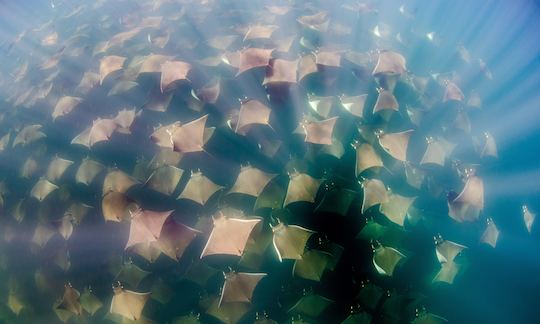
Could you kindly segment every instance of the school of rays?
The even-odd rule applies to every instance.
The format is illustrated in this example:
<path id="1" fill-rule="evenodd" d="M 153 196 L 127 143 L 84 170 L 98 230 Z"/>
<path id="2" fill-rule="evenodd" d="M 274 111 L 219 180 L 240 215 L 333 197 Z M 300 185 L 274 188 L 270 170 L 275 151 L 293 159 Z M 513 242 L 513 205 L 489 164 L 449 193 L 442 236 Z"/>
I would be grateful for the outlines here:
<path id="1" fill-rule="evenodd" d="M 418 74 L 407 63 L 413 39 L 437 37 L 427 31 L 397 30 L 377 21 L 377 6 L 347 0 L 338 6 L 324 2 L 252 2 L 244 8 L 225 1 L 202 0 L 116 1 L 99 0 L 78 5 L 53 1 L 54 19 L 16 34 L 5 45 L 14 61 L 1 68 L 0 85 L 9 96 L 0 110 L 0 276 L 0 318 L 7 323 L 55 322 L 78 323 L 444 323 L 446 315 L 431 305 L 431 296 L 441 289 L 448 289 L 469 269 L 467 250 L 479 246 L 495 248 L 500 234 L 496 223 L 485 213 L 483 168 L 498 158 L 495 137 L 475 124 L 475 116 L 482 108 L 481 85 L 494 78 L 485 62 L 462 46 L 456 46 L 450 69 Z M 530 233 L 536 214 L 523 205 L 523 222 Z M 398 8 L 403 20 L 414 20 L 414 14 L 405 6 Z M 467 242 L 453 239 L 455 232 L 467 232 Z M 459 71 L 475 76 L 472 84 Z"/>

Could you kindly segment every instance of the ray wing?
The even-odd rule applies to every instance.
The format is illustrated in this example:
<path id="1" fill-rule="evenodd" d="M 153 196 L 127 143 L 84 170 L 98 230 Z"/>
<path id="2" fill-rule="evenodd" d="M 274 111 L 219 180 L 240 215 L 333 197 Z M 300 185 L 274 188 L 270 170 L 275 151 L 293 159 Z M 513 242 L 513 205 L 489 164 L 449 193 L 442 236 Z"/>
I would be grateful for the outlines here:
<path id="1" fill-rule="evenodd" d="M 379 143 L 384 150 L 390 155 L 396 159 L 403 162 L 407 161 L 407 151 L 410 137 L 413 131 L 414 130 L 408 130 L 403 132 L 383 134 L 379 136 Z"/>
<path id="2" fill-rule="evenodd" d="M 111 304 L 110 311 L 111 313 L 120 315 L 125 318 L 131 320 L 136 320 L 140 319 L 143 310 L 146 303 L 150 297 L 150 292 L 145 293 L 141 293 L 128 290 L 125 290 L 121 288 L 116 288 Z"/>
<path id="3" fill-rule="evenodd" d="M 218 254 L 224 254 L 241 256 L 243 253 L 250 235 L 254 227 L 261 222 L 261 219 L 247 219 L 229 218 L 219 213 L 214 219 L 214 226 L 209 238 L 201 254 L 201 258 L 209 255 Z"/>

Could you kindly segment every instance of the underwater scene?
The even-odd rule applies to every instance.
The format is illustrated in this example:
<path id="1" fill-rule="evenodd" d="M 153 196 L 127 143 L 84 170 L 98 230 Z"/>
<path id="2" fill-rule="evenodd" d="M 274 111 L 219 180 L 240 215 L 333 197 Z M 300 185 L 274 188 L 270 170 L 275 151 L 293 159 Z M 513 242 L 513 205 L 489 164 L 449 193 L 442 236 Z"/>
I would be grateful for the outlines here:
<path id="1" fill-rule="evenodd" d="M 378 323 L 540 323 L 540 229 L 535 220 L 540 209 L 540 1 L 354 0 L 0 0 L 0 323 L 119 323 L 215 324 L 330 323 L 357 324 Z"/>

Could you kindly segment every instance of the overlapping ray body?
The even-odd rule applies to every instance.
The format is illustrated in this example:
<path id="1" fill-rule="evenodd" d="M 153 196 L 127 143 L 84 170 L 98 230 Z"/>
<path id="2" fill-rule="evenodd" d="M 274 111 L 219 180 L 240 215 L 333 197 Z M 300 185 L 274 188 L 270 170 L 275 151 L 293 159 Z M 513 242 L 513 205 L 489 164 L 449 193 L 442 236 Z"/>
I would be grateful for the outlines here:
<path id="1" fill-rule="evenodd" d="M 200 204 L 205 205 L 208 200 L 218 191 L 222 189 L 222 187 L 216 184 L 209 179 L 200 172 L 196 172 L 191 175 L 190 179 L 180 195 L 179 194 L 178 199 L 188 199 Z"/>
<path id="2" fill-rule="evenodd" d="M 236 180 L 236 181 L 228 193 L 239 193 L 257 197 L 259 196 L 264 189 L 268 184 L 276 175 L 267 173 L 256 168 L 251 166 L 243 166 L 240 171 Z"/>
<path id="3" fill-rule="evenodd" d="M 173 129 L 172 133 L 170 134 L 173 145 L 174 150 L 178 152 L 187 153 L 194 152 L 198 152 L 203 150 L 204 140 L 205 126 L 208 115 L 205 116 L 182 125 Z"/>
<path id="4" fill-rule="evenodd" d="M 220 300 L 220 305 L 224 303 L 240 302 L 251 303 L 253 292 L 260 281 L 262 279 L 267 275 L 263 273 L 240 273 L 230 272 L 224 274 L 225 278 L 225 281 L 222 288 L 222 292 Z"/>
<path id="5" fill-rule="evenodd" d="M 154 242 L 158 240 L 164 224 L 173 211 L 158 212 L 141 209 L 132 213 L 130 233 L 125 249 L 140 243 L 145 243 Z"/>
<path id="6" fill-rule="evenodd" d="M 150 297 L 150 293 L 141 293 L 123 289 L 121 286 L 114 288 L 114 295 L 111 302 L 110 311 L 111 313 L 120 315 L 125 318 L 132 321 L 139 320 L 141 317 L 142 312 L 146 303 Z"/>
<path id="7" fill-rule="evenodd" d="M 286 225 L 282 223 L 278 223 L 276 226 L 272 227 L 273 235 L 273 245 L 280 261 L 284 259 L 301 259 L 304 253 L 305 247 L 309 238 L 315 232 L 296 225 Z"/>
<path id="8" fill-rule="evenodd" d="M 249 219 L 229 218 L 218 211 L 213 220 L 214 225 L 212 231 L 204 248 L 201 254 L 201 258 L 211 255 L 218 254 L 226 254 L 238 256 L 242 256 L 248 240 L 255 226 L 261 222 L 260 218 Z"/>

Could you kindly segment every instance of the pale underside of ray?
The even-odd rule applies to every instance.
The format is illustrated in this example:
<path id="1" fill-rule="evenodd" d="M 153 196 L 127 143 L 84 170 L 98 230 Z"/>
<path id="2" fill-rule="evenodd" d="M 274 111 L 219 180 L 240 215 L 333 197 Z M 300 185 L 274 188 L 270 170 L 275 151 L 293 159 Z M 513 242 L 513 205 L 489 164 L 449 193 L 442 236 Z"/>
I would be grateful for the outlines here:
<path id="1" fill-rule="evenodd" d="M 36 244 L 39 248 L 40 248 L 44 247 L 47 243 L 56 233 L 55 229 L 48 225 L 44 224 L 38 224 L 35 229 L 34 232 L 32 239 L 32 243 Z"/>
<path id="2" fill-rule="evenodd" d="M 440 269 L 435 276 L 432 281 L 433 283 L 438 282 L 444 282 L 449 284 L 453 283 L 455 278 L 458 274 L 460 270 L 461 266 L 458 264 L 452 261 L 453 262 L 445 262 L 441 264 L 441 268 Z"/>
<path id="3" fill-rule="evenodd" d="M 399 104 L 397 100 L 393 94 L 390 91 L 386 90 L 382 90 L 379 94 L 376 102 L 373 109 L 373 113 L 376 114 L 376 113 L 388 110 L 398 111 L 399 109 Z"/>
<path id="4" fill-rule="evenodd" d="M 254 25 L 249 28 L 244 37 L 244 41 L 256 39 L 269 39 L 274 31 L 279 28 L 278 26 L 274 25 Z"/>
<path id="5" fill-rule="evenodd" d="M 258 283 L 267 275 L 264 273 L 237 273 L 231 272 L 225 274 L 225 281 L 223 285 L 222 292 L 219 304 L 233 302 L 241 302 L 250 303 L 252 298 L 253 292 Z"/>
<path id="6" fill-rule="evenodd" d="M 41 125 L 31 125 L 23 128 L 14 138 L 12 146 L 14 147 L 20 144 L 25 145 L 29 144 L 38 140 L 46 137 L 46 134 L 41 131 L 42 127 Z"/>
<path id="7" fill-rule="evenodd" d="M 80 293 L 75 289 L 68 285 L 66 285 L 62 301 L 59 307 L 68 311 L 75 315 L 80 315 L 82 312 L 82 308 L 79 300 L 80 298 Z"/>
<path id="8" fill-rule="evenodd" d="M 303 27 L 314 30 L 319 32 L 323 32 L 323 33 L 327 31 L 329 26 L 330 20 L 328 16 L 328 13 L 324 11 L 319 12 L 312 15 L 301 16 L 297 18 L 297 22 L 301 24 Z"/>
<path id="9" fill-rule="evenodd" d="M 449 215 L 455 220 L 459 222 L 466 221 L 475 221 L 479 216 L 479 212 L 484 208 L 484 188 L 482 179 L 476 176 L 469 176 L 461 193 L 453 200 L 448 202 L 449 208 Z"/>
<path id="10" fill-rule="evenodd" d="M 93 181 L 96 176 L 102 172 L 106 167 L 102 164 L 93 160 L 86 158 L 81 163 L 75 175 L 75 181 L 82 184 L 89 185 Z"/>
<path id="11" fill-rule="evenodd" d="M 131 220 L 130 233 L 128 240 L 126 244 L 126 249 L 136 244 L 143 243 L 156 242 L 159 238 L 163 225 L 167 219 L 172 213 L 174 211 L 159 212 L 144 210 L 140 210 L 135 212 L 134 212 Z"/>
<path id="12" fill-rule="evenodd" d="M 13 209 L 12 214 L 13 218 L 19 223 L 21 223 L 24 219 L 27 213 L 26 203 L 26 199 L 22 199 L 18 201 Z"/>
<path id="13" fill-rule="evenodd" d="M 410 136 L 414 130 L 407 130 L 407 131 L 396 133 L 382 134 L 384 135 L 379 136 L 379 143 L 384 150 L 390 155 L 396 159 L 403 162 L 407 161 L 407 150 Z"/>
<path id="14" fill-rule="evenodd" d="M 271 109 L 264 105 L 260 102 L 256 100 L 250 100 L 242 104 L 238 117 L 238 121 L 236 127 L 235 132 L 242 135 L 245 135 L 250 126 L 255 124 L 262 125 L 268 125 L 271 111 Z"/>
<path id="15" fill-rule="evenodd" d="M 315 201 L 315 197 L 321 184 L 321 180 L 314 178 L 307 174 L 300 173 L 291 175 L 288 187 L 287 192 L 283 205 L 286 206 L 291 203 L 300 201 L 311 202 L 313 203 Z"/>
<path id="16" fill-rule="evenodd" d="M 188 153 L 193 152 L 198 152 L 203 151 L 203 147 L 205 140 L 205 126 L 208 116 L 209 115 L 205 115 L 205 116 L 175 128 L 171 136 L 173 144 L 173 149 L 178 152 Z"/>
<path id="17" fill-rule="evenodd" d="M 363 94 L 363 95 L 347 97 L 341 97 L 340 100 L 341 104 L 348 112 L 357 117 L 363 117 L 365 103 L 367 98 L 367 94 Z"/>
<path id="18" fill-rule="evenodd" d="M 373 256 L 373 263 L 378 273 L 383 275 L 392 276 L 395 268 L 401 260 L 405 257 L 402 253 L 395 249 L 390 247 L 385 247 L 381 246 L 376 248 Z"/>
<path id="19" fill-rule="evenodd" d="M 92 72 L 85 72 L 78 85 L 76 88 L 76 92 L 85 95 L 89 93 L 95 86 L 99 84 L 100 80 L 100 78 L 99 74 Z"/>
<path id="20" fill-rule="evenodd" d="M 235 183 L 230 190 L 229 193 L 239 193 L 248 195 L 256 197 L 260 195 L 260 194 L 268 184 L 276 175 L 267 173 L 251 166 L 242 167 Z"/>
<path id="21" fill-rule="evenodd" d="M 367 143 L 364 143 L 359 145 L 356 149 L 356 176 L 357 176 L 366 170 L 371 168 L 384 167 L 383 163 L 379 155 L 375 151 L 371 145 Z"/>
<path id="22" fill-rule="evenodd" d="M 250 235 L 254 227 L 261 222 L 261 219 L 248 219 L 228 218 L 222 215 L 214 219 L 214 227 L 201 254 L 201 258 L 209 255 L 218 254 L 226 254 L 230 255 L 241 256 L 243 253 Z"/>
<path id="23" fill-rule="evenodd" d="M 193 201 L 201 205 L 203 205 L 218 191 L 224 187 L 218 185 L 213 182 L 208 178 L 199 172 L 192 174 L 191 178 L 182 192 L 177 199 L 188 199 Z"/>
<path id="24" fill-rule="evenodd" d="M 100 84 L 102 84 L 105 78 L 110 74 L 117 71 L 121 70 L 123 66 L 126 59 L 125 57 L 115 56 L 106 56 L 101 60 L 100 65 Z"/>
<path id="25" fill-rule="evenodd" d="M 41 45 L 44 46 L 51 46 L 57 44 L 58 40 L 58 33 L 56 32 L 54 32 L 44 37 L 41 41 Z"/>
<path id="26" fill-rule="evenodd" d="M 332 144 L 321 147 L 317 155 L 326 155 L 334 157 L 336 159 L 341 159 L 344 153 L 345 153 L 345 149 L 341 141 L 336 139 L 337 140 L 334 140 Z"/>
<path id="27" fill-rule="evenodd" d="M 87 205 L 83 203 L 72 203 L 66 211 L 64 215 L 66 216 L 69 215 L 72 219 L 72 220 L 75 224 L 79 224 L 83 221 L 81 220 L 94 208 L 91 206 Z"/>
<path id="28" fill-rule="evenodd" d="M 172 58 L 171 56 L 168 56 L 156 54 L 152 54 L 143 58 L 142 62 L 138 71 L 138 74 L 147 73 L 161 73 L 162 71 L 162 66 Z"/>
<path id="29" fill-rule="evenodd" d="M 480 155 L 482 157 L 491 157 L 496 158 L 498 157 L 497 146 L 495 140 L 491 135 L 486 133 L 485 136 L 485 142 L 481 150 Z"/>
<path id="30" fill-rule="evenodd" d="M 127 31 L 121 32 L 114 35 L 103 45 L 103 51 L 106 51 L 111 48 L 116 46 L 120 46 L 125 42 L 135 37 L 142 29 L 141 27 L 137 27 Z"/>
<path id="31" fill-rule="evenodd" d="M 316 144 L 331 145 L 332 143 L 332 136 L 335 125 L 338 117 L 334 117 L 329 119 L 321 121 L 315 122 L 310 122 L 305 125 L 305 142 Z"/>
<path id="32" fill-rule="evenodd" d="M 82 145 L 88 148 L 90 148 L 97 143 L 108 141 L 118 126 L 116 124 L 113 119 L 101 119 L 99 118 L 93 121 L 92 126 L 86 129 L 75 137 L 71 142 L 71 144 L 75 144 Z"/>
<path id="33" fill-rule="evenodd" d="M 496 247 L 499 235 L 499 231 L 494 222 L 490 219 L 488 219 L 486 228 L 483 233 L 480 240 L 485 243 L 493 247 L 494 248 Z"/>
<path id="34" fill-rule="evenodd" d="M 0 138 L 0 152 L 3 152 L 7 147 L 10 141 L 11 137 L 11 133 L 7 132 L 9 133 L 7 133 L 1 137 Z"/>
<path id="35" fill-rule="evenodd" d="M 153 157 L 148 166 L 151 170 L 156 169 L 162 166 L 167 165 L 178 167 L 183 156 L 183 154 L 178 152 L 174 152 L 173 150 L 165 148 L 159 148 L 157 153 Z"/>
<path id="36" fill-rule="evenodd" d="M 388 51 L 384 51 L 379 54 L 378 60 L 376 65 L 372 73 L 374 75 L 382 73 L 387 74 L 403 74 L 406 70 L 406 61 L 404 57 L 400 54 L 395 52 Z"/>
<path id="37" fill-rule="evenodd" d="M 337 68 L 341 67 L 341 53 L 338 51 L 319 51 L 316 55 L 316 64 L 319 65 L 329 67 L 333 67 Z"/>
<path id="38" fill-rule="evenodd" d="M 46 176 L 49 181 L 55 181 L 60 179 L 68 167 L 69 167 L 75 162 L 57 157 L 50 162 L 50 163 L 47 170 L 47 176 Z"/>
<path id="39" fill-rule="evenodd" d="M 59 188 L 58 186 L 45 179 L 40 179 L 34 186 L 31 191 L 30 195 L 35 198 L 40 202 L 44 200 L 48 195 Z"/>
<path id="40" fill-rule="evenodd" d="M 269 62 L 273 49 L 248 48 L 241 52 L 239 57 L 238 66 L 237 76 L 245 72 L 254 68 L 268 66 Z"/>
<path id="41" fill-rule="evenodd" d="M 56 105 L 52 114 L 53 121 L 57 118 L 68 114 L 81 103 L 82 103 L 83 99 L 78 97 L 65 96 L 65 97 L 60 98 Z"/>
<path id="42" fill-rule="evenodd" d="M 448 204 L 448 215 L 457 222 L 463 222 L 467 221 L 472 222 L 477 220 L 480 216 L 481 210 L 473 205 L 468 203 L 462 202 L 448 201 L 447 206 Z"/>
<path id="43" fill-rule="evenodd" d="M 159 147 L 173 149 L 174 145 L 171 136 L 176 129 L 180 127 L 180 122 L 174 122 L 174 123 L 156 128 L 152 134 L 151 138 Z"/>
<path id="44" fill-rule="evenodd" d="M 139 114 L 134 110 L 136 109 L 131 110 L 125 109 L 121 109 L 123 110 L 119 111 L 113 120 L 117 124 L 118 128 L 117 127 L 116 131 L 123 134 L 131 134 L 131 130 L 130 129 L 135 119 Z"/>
<path id="45" fill-rule="evenodd" d="M 390 220 L 398 225 L 403 226 L 409 208 L 415 200 L 415 197 L 406 197 L 395 194 L 391 194 L 388 201 L 381 203 L 380 208 L 380 212 L 386 216 Z"/>
<path id="46" fill-rule="evenodd" d="M 459 101 L 463 101 L 465 97 L 463 93 L 459 87 L 453 82 L 448 82 L 445 91 L 443 101 L 444 102 L 451 100 Z"/>
<path id="47" fill-rule="evenodd" d="M 311 236 L 315 232 L 296 225 L 287 225 L 280 223 L 272 228 L 273 234 L 273 245 L 280 261 L 284 259 L 294 259 L 296 260 L 301 259 L 307 242 Z"/>
<path id="48" fill-rule="evenodd" d="M 434 164 L 444 166 L 446 158 L 450 155 L 456 145 L 444 140 L 435 140 L 429 142 L 425 152 L 419 164 Z"/>
<path id="49" fill-rule="evenodd" d="M 152 263 L 158 259 L 162 252 L 157 241 L 149 241 L 147 242 L 143 242 L 134 244 L 129 247 L 130 251 L 139 255 L 149 262 Z"/>
<path id="50" fill-rule="evenodd" d="M 91 147 L 97 143 L 109 140 L 113 133 L 118 127 L 115 122 L 111 119 L 99 119 L 94 120 L 92 126 L 88 135 L 88 146 Z"/>
<path id="51" fill-rule="evenodd" d="M 190 69 L 191 69 L 191 65 L 188 63 L 180 61 L 167 61 L 161 65 L 161 73 L 160 86 L 161 92 L 168 90 L 175 81 L 187 80 L 187 75 Z"/>
<path id="52" fill-rule="evenodd" d="M 537 215 L 533 213 L 525 206 L 523 206 L 523 218 L 526 228 L 529 233 L 531 233 L 532 227 L 534 223 L 536 216 Z"/>
<path id="53" fill-rule="evenodd" d="M 17 315 L 19 315 L 22 310 L 26 307 L 20 297 L 13 293 L 9 293 L 7 300 L 7 305 L 12 312 Z"/>
<path id="54" fill-rule="evenodd" d="M 118 192 L 111 191 L 106 194 L 105 195 L 102 200 L 102 210 L 104 218 L 107 221 L 121 222 L 121 221 L 126 219 L 130 216 L 130 212 L 135 210 L 138 208 L 137 204 L 130 200 L 125 194 Z"/>
<path id="55" fill-rule="evenodd" d="M 79 134 L 72 139 L 71 144 L 76 144 L 84 146 L 88 148 L 90 148 L 89 140 L 91 131 L 91 127 L 88 127 Z"/>
<path id="56" fill-rule="evenodd" d="M 300 58 L 298 65 L 298 81 L 302 81 L 307 75 L 309 75 L 318 71 L 318 69 L 316 64 L 314 55 L 310 54 L 309 54 Z"/>
<path id="57" fill-rule="evenodd" d="M 138 181 L 124 172 L 120 170 L 111 170 L 106 176 L 104 180 L 103 185 L 102 193 L 104 196 L 107 192 L 112 191 L 124 193 L 128 190 L 135 185 L 139 183 Z"/>
<path id="58" fill-rule="evenodd" d="M 179 260 L 182 256 L 185 250 L 196 236 L 202 232 L 182 224 L 173 222 L 165 227 L 162 231 L 157 243 L 159 248 L 162 253 L 174 260 Z"/>
<path id="59" fill-rule="evenodd" d="M 323 118 L 328 118 L 329 114 L 330 114 L 333 103 L 334 98 L 330 96 L 328 97 L 309 96 L 309 102 L 308 100 L 309 105 L 313 110 L 315 112 L 320 116 Z"/>
<path id="60" fill-rule="evenodd" d="M 370 208 L 378 204 L 384 203 L 389 201 L 389 198 L 387 190 L 384 184 L 381 180 L 375 179 L 368 179 L 363 182 L 362 185 L 364 193 L 363 197 L 362 212 L 363 213 Z"/>
<path id="61" fill-rule="evenodd" d="M 141 317 L 142 311 L 146 303 L 150 297 L 150 293 L 142 293 L 121 289 L 123 288 L 117 288 L 113 297 L 111 304 L 110 311 L 111 313 L 120 315 L 130 320 L 137 320 Z"/>
<path id="62" fill-rule="evenodd" d="M 211 47 L 220 50 L 225 50 L 230 46 L 238 39 L 238 35 L 224 35 L 226 36 L 219 35 L 221 36 L 212 37 L 206 40 L 206 43 Z"/>
<path id="63" fill-rule="evenodd" d="M 67 216 L 63 216 L 58 227 L 58 231 L 60 235 L 65 239 L 63 240 L 68 240 L 71 236 L 73 232 L 74 228 L 73 221 L 74 223 L 73 217 L 69 215 L 65 215 Z"/>
<path id="64" fill-rule="evenodd" d="M 290 61 L 281 59 L 276 59 L 271 62 L 271 70 L 267 71 L 267 75 L 265 77 L 263 81 L 263 85 L 267 85 L 279 83 L 297 83 L 297 74 L 298 64 L 299 60 Z"/>
<path id="65" fill-rule="evenodd" d="M 446 240 L 436 245 L 436 254 L 438 259 L 440 263 L 449 262 L 453 262 L 457 255 L 459 255 L 463 250 L 467 248 L 467 247 L 457 243 L 450 241 Z"/>
<path id="66" fill-rule="evenodd" d="M 217 78 L 212 80 L 201 88 L 192 90 L 191 94 L 195 99 L 205 103 L 209 103 L 212 104 L 216 103 L 219 97 L 221 92 L 221 88 L 220 79 Z"/>

